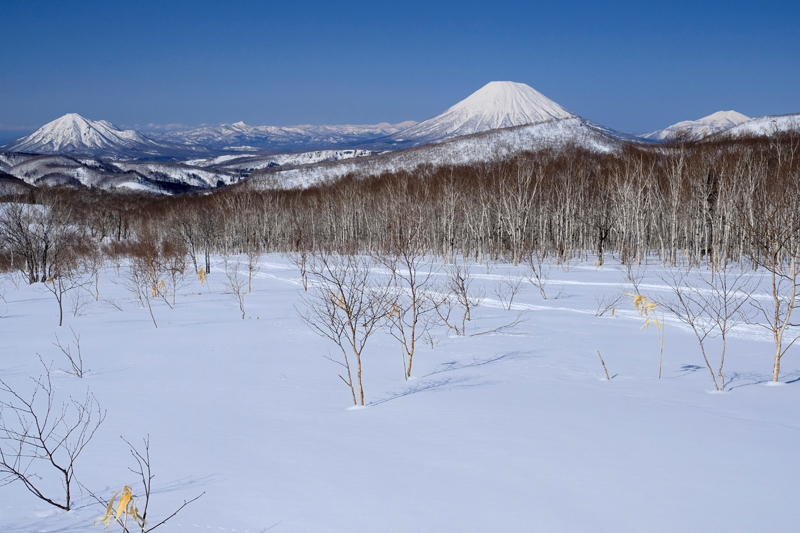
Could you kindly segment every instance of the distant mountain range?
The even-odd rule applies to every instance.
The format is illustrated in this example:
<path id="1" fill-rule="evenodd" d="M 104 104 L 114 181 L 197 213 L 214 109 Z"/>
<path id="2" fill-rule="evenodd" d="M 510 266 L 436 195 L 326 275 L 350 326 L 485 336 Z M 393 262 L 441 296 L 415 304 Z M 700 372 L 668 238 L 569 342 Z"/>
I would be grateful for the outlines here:
<path id="1" fill-rule="evenodd" d="M 413 120 L 396 124 L 323 126 L 304 125 L 284 127 L 264 126 L 251 126 L 242 122 L 226 125 L 160 133 L 151 133 L 150 136 L 160 141 L 191 146 L 201 147 L 211 152 L 264 152 L 279 153 L 307 151 L 359 145 L 402 131 L 416 124 Z"/>
<path id="2" fill-rule="evenodd" d="M 242 122 L 229 125 L 145 134 L 132 130 L 122 130 L 105 120 L 93 121 L 71 112 L 44 126 L 35 132 L 1 148 L 8 151 L 42 154 L 93 157 L 117 160 L 150 160 L 165 159 L 178 160 L 227 154 L 255 152 L 266 153 L 287 153 L 361 145 L 403 130 L 417 123 L 412 121 L 396 124 L 325 126 L 294 126 L 288 127 L 250 126 Z"/>
<path id="3" fill-rule="evenodd" d="M 527 150 L 571 145 L 605 153 L 619 148 L 624 142 L 645 143 L 694 139 L 722 135 L 763 135 L 790 129 L 800 130 L 800 114 L 752 119 L 734 111 L 721 111 L 697 120 L 680 122 L 668 128 L 637 137 L 607 128 L 575 115 L 527 85 L 513 82 L 491 82 L 439 115 L 419 123 L 407 122 L 398 124 L 278 127 L 249 125 L 242 123 L 144 135 L 134 130 L 122 130 L 107 121 L 93 121 L 72 113 L 47 124 L 32 134 L 0 148 L 0 172 L 6 183 L 16 178 L 30 185 L 71 183 L 108 188 L 127 188 L 169 193 L 225 186 L 252 175 L 255 186 L 303 186 L 353 173 L 375 173 L 410 170 L 420 165 L 464 164 L 501 158 Z"/>

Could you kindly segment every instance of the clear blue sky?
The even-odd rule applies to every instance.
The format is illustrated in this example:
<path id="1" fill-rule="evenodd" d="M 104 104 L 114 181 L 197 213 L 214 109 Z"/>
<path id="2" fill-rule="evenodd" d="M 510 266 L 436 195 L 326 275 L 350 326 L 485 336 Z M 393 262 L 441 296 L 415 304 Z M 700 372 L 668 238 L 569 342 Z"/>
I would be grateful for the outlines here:
<path id="1" fill-rule="evenodd" d="M 229 123 L 241 120 L 256 125 L 375 123 L 424 119 L 437 114 L 491 80 L 525 82 L 578 115 L 613 128 L 640 133 L 731 108 L 750 116 L 800 112 L 800 2 L 684 1 L 654 2 L 538 1 L 414 1 L 370 2 L 105 0 L 101 1 L 0 1 L 0 130 L 18 131 L 37 127 L 70 111 L 124 126 L 177 123 L 189 125 Z"/>

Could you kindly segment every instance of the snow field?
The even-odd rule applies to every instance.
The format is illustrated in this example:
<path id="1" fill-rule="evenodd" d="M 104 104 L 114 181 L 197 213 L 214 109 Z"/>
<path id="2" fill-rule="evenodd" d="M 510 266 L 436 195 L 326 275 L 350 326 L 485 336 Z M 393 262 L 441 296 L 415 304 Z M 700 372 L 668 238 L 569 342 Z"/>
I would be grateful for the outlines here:
<path id="1" fill-rule="evenodd" d="M 0 301 L 0 378 L 26 392 L 30 377 L 40 374 L 37 352 L 56 369 L 68 363 L 51 342 L 69 339 L 69 325 L 80 335 L 87 375 L 83 380 L 54 370 L 53 381 L 61 398 L 82 396 L 88 386 L 109 415 L 75 468 L 80 482 L 106 496 L 137 480 L 125 470 L 131 461 L 120 434 L 136 444 L 149 433 L 155 479 L 150 514 L 155 521 L 204 490 L 206 494 L 163 527 L 163 531 L 311 532 L 380 531 L 414 532 L 559 531 L 794 531 L 800 514 L 792 499 L 800 485 L 800 468 L 794 456 L 799 431 L 800 363 L 794 347 L 783 360 L 782 386 L 770 387 L 772 343 L 757 330 L 742 329 L 730 340 L 726 366 L 730 391 L 716 394 L 693 335 L 670 319 L 665 329 L 664 379 L 658 380 L 658 340 L 654 328 L 644 329 L 628 298 L 619 304 L 614 316 L 595 317 L 596 297 L 625 288 L 623 272 L 608 263 L 602 271 L 588 264 L 551 270 L 546 302 L 527 281 L 507 312 L 493 293 L 493 283 L 507 275 L 522 276 L 522 268 L 505 265 L 472 267 L 487 296 L 469 327 L 470 332 L 489 330 L 508 323 L 524 310 L 526 321 L 503 334 L 453 338 L 442 327 L 435 331 L 436 346 L 419 345 L 411 380 L 405 381 L 399 344 L 382 332 L 368 342 L 364 357 L 365 408 L 352 409 L 349 391 L 336 375 L 341 369 L 323 357 L 337 347 L 313 333 L 298 317 L 302 288 L 297 271 L 280 255 L 264 256 L 253 293 L 245 298 L 247 318 L 243 321 L 234 298 L 223 293 L 221 261 L 213 266 L 208 288 L 189 275 L 174 310 L 155 302 L 158 330 L 109 267 L 101 283 L 101 298 L 111 297 L 122 309 L 94 302 L 83 316 L 66 315 L 64 328 L 56 328 L 58 308 L 51 294 L 4 280 L 5 302 Z M 102 531 L 91 524 L 104 510 L 84 494 L 69 514 L 48 507 L 15 484 L 0 488 L 0 531 Z M 657 300 L 664 287 L 651 266 L 642 289 Z M 607 382 L 596 351 L 600 349 L 613 379 Z"/>

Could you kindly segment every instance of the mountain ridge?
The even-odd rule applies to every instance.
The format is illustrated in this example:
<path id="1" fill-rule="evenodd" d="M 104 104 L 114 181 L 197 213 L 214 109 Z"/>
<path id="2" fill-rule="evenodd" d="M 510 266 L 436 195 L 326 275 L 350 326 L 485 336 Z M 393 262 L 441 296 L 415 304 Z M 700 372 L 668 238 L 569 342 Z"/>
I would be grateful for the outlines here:
<path id="1" fill-rule="evenodd" d="M 732 110 L 728 111 L 719 111 L 705 117 L 694 120 L 681 121 L 666 128 L 639 136 L 646 140 L 663 141 L 676 140 L 681 138 L 685 140 L 697 140 L 732 128 L 751 120 L 751 118 Z"/>
<path id="2" fill-rule="evenodd" d="M 384 122 L 374 125 L 317 125 L 271 126 L 252 126 L 240 121 L 235 123 L 150 134 L 155 138 L 161 141 L 202 146 L 211 151 L 230 152 L 266 152 L 279 153 L 354 147 L 367 142 L 396 133 L 416 124 L 413 120 L 394 124 Z"/>

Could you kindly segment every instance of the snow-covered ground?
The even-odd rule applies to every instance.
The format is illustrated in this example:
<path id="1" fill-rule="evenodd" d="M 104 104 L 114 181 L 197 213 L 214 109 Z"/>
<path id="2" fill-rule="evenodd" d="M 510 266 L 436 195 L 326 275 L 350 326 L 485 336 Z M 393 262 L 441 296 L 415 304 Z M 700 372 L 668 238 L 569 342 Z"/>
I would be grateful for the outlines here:
<path id="1" fill-rule="evenodd" d="M 693 336 L 670 319 L 666 320 L 663 379 L 658 379 L 658 338 L 652 326 L 645 330 L 629 299 L 619 302 L 613 315 L 595 316 L 596 298 L 626 289 L 622 271 L 608 264 L 601 271 L 589 263 L 551 269 L 547 301 L 526 281 L 510 312 L 501 307 L 492 287 L 507 275 L 522 276 L 523 268 L 476 266 L 474 272 L 487 294 L 469 327 L 471 333 L 489 330 L 510 322 L 522 311 L 526 321 L 504 333 L 456 338 L 437 328 L 434 347 L 422 345 L 415 358 L 413 379 L 405 381 L 399 344 L 383 332 L 369 342 L 364 357 L 365 408 L 352 409 L 349 392 L 337 376 L 340 368 L 324 358 L 336 346 L 313 333 L 298 317 L 302 292 L 298 272 L 280 255 L 262 257 L 252 296 L 247 296 L 245 321 L 232 297 L 223 293 L 221 265 L 215 264 L 206 287 L 193 278 L 178 294 L 176 309 L 155 303 L 158 329 L 110 268 L 100 283 L 100 300 L 111 298 L 121 310 L 108 303 L 92 302 L 83 316 L 68 315 L 59 329 L 55 298 L 35 287 L 3 281 L 6 302 L 0 300 L 1 378 L 18 390 L 27 391 L 41 368 L 36 353 L 62 369 L 68 363 L 52 342 L 70 339 L 69 326 L 79 335 L 87 374 L 82 380 L 54 369 L 53 382 L 60 399 L 83 396 L 88 386 L 109 414 L 76 466 L 79 481 L 106 496 L 138 480 L 125 469 L 132 462 L 120 434 L 135 444 L 149 434 L 155 480 L 149 517 L 157 522 L 186 499 L 206 493 L 159 530 L 167 532 L 221 531 L 250 532 L 521 532 L 526 531 L 625 532 L 796 531 L 800 513 L 795 497 L 800 487 L 800 466 L 796 458 L 800 424 L 800 354 L 793 347 L 784 359 L 781 386 L 770 386 L 772 346 L 763 331 L 742 327 L 730 341 L 726 368 L 730 391 L 716 394 Z M 17 484 L 0 487 L 0 532 L 101 531 L 91 523 L 105 511 L 83 493 L 74 511 L 64 513 L 42 503 Z M 642 290 L 656 300 L 666 294 L 655 267 L 650 267 Z M 607 382 L 596 351 L 600 350 L 613 379 Z M 46 487 L 58 493 L 55 480 Z"/>

